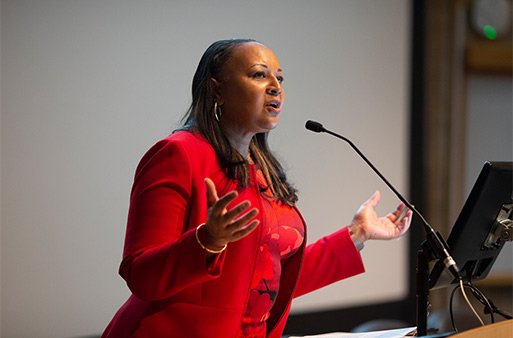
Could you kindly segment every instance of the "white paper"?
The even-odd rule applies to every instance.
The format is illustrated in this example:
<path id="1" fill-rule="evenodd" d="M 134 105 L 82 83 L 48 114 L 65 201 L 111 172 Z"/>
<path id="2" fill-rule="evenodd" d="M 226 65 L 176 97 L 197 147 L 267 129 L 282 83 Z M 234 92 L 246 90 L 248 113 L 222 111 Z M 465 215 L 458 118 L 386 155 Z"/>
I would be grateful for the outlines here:
<path id="1" fill-rule="evenodd" d="M 416 330 L 416 327 L 412 327 L 408 328 L 405 328 L 389 330 L 358 333 L 345 333 L 339 332 L 323 334 L 319 335 L 297 336 L 291 336 L 288 338 L 402 338 L 407 336 L 412 331 Z"/>

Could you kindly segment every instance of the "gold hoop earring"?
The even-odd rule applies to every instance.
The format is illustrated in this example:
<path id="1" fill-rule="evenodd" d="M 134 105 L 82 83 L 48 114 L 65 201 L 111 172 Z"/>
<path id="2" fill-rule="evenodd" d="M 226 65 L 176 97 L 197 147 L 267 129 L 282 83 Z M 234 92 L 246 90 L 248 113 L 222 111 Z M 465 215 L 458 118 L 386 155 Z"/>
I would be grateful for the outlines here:
<path id="1" fill-rule="evenodd" d="M 220 121 L 220 117 L 221 119 L 222 113 L 221 109 L 218 105 L 216 101 L 214 104 L 214 114 L 215 118 L 219 123 Z"/>

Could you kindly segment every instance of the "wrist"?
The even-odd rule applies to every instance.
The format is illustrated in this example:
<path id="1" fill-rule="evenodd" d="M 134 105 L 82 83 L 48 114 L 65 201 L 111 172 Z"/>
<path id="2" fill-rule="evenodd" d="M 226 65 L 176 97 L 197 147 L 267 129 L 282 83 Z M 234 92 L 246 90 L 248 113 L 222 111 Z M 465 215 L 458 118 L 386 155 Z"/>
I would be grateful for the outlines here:
<path id="1" fill-rule="evenodd" d="M 200 239 L 199 233 L 201 228 L 205 225 L 205 223 L 201 223 L 196 229 L 195 234 L 197 242 L 201 247 L 203 249 L 209 253 L 212 254 L 218 254 L 222 252 L 226 249 L 227 245 L 228 244 L 221 245 L 217 245 L 211 244 L 209 240 L 208 239 L 208 232 L 204 228 L 205 234 L 205 239 L 206 239 L 203 243 Z"/>
<path id="2" fill-rule="evenodd" d="M 352 227 L 348 227 L 350 236 L 358 251 L 361 251 L 364 247 L 364 242 L 357 234 L 353 231 Z"/>

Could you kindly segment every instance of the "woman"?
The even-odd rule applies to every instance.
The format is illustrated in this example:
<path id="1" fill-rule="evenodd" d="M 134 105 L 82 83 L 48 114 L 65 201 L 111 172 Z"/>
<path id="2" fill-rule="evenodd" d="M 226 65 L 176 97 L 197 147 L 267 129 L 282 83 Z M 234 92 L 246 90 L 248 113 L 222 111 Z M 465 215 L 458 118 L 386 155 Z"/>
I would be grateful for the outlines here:
<path id="1" fill-rule="evenodd" d="M 386 217 L 378 218 L 374 209 L 380 197 L 378 192 L 359 209 L 350 225 L 306 247 L 306 226 L 295 204 L 297 198 L 296 191 L 287 180 L 282 168 L 267 146 L 267 133 L 277 126 L 284 100 L 283 73 L 276 57 L 268 48 L 252 40 L 238 39 L 218 41 L 211 45 L 203 55 L 193 80 L 193 99 L 183 128 L 153 146 L 143 157 L 136 171 L 131 197 L 123 259 L 119 270 L 133 294 L 118 312 L 104 333 L 105 337 L 280 337 L 284 329 L 292 298 L 365 271 L 358 251 L 367 239 L 390 239 L 403 235 L 410 225 L 411 211 L 401 218 L 403 204 Z"/>

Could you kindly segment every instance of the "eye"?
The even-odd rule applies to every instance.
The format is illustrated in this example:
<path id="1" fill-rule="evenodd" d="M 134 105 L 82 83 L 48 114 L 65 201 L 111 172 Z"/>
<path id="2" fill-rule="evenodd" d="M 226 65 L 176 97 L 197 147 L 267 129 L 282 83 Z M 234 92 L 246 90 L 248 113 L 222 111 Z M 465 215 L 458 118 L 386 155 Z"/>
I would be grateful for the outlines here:
<path id="1" fill-rule="evenodd" d="M 259 72 L 254 73 L 252 77 L 255 78 L 264 78 L 266 77 L 266 73 L 262 71 L 257 71 Z"/>
<path id="2" fill-rule="evenodd" d="M 280 84 L 283 83 L 284 79 L 284 77 L 282 76 L 278 76 L 276 77 L 278 81 Z"/>

